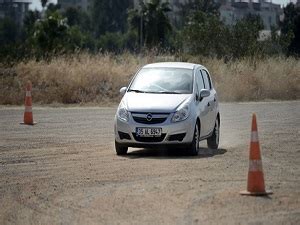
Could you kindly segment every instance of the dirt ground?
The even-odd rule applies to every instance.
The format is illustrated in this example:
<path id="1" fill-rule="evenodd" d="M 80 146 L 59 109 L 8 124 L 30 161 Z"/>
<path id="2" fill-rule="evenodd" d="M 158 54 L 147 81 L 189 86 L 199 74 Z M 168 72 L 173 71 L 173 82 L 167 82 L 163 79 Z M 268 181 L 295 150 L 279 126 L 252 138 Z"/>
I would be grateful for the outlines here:
<path id="1" fill-rule="evenodd" d="M 34 119 L 39 123 L 34 126 L 19 125 L 23 116 L 23 107 L 0 107 L 0 224 L 300 224 L 300 100 L 290 102 L 236 103 L 221 104 L 221 140 L 220 149 L 215 151 L 206 148 L 206 142 L 201 142 L 201 153 L 195 157 L 186 156 L 183 151 L 177 151 L 130 149 L 128 156 L 122 157 L 116 156 L 114 150 L 113 119 L 116 108 L 91 107 L 65 108 L 34 107 Z M 273 190 L 274 194 L 267 197 L 247 197 L 239 195 L 239 191 L 246 189 L 250 135 L 251 113 L 257 112 L 259 135 L 263 158 L 266 188 Z"/>

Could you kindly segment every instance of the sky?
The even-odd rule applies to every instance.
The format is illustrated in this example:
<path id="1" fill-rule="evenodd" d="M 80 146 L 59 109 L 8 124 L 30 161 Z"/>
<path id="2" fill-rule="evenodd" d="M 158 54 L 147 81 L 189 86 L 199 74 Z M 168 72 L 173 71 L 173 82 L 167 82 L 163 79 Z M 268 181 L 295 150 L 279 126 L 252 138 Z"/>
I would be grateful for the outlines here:
<path id="1" fill-rule="evenodd" d="M 42 8 L 40 2 L 40 0 L 35 0 L 31 1 L 33 2 L 30 7 L 30 9 L 34 10 L 35 9 L 41 10 Z M 284 5 L 285 5 L 291 1 L 295 1 L 294 2 L 297 0 L 272 0 L 272 2 L 277 4 Z M 49 0 L 49 2 L 56 3 L 57 3 L 57 0 Z"/>
<path id="2" fill-rule="evenodd" d="M 35 9 L 41 10 L 42 9 L 41 2 L 40 0 L 32 0 L 32 4 L 30 5 L 30 9 L 34 10 Z M 57 3 L 57 0 L 49 0 L 49 2 L 53 3 Z"/>

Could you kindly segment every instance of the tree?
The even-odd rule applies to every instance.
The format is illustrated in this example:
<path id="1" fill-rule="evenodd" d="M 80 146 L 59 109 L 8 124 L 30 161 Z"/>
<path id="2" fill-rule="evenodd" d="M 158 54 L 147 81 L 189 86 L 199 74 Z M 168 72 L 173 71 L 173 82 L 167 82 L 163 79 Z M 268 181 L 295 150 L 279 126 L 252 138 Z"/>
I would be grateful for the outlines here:
<path id="1" fill-rule="evenodd" d="M 9 18 L 2 18 L 4 19 L 0 19 L 0 46 L 4 46 L 13 44 L 17 41 L 18 31 L 17 25 L 16 25 L 14 21 Z"/>
<path id="2" fill-rule="evenodd" d="M 259 52 L 261 52 L 260 44 L 258 40 L 259 36 L 259 31 L 263 29 L 263 23 L 260 17 L 255 15 L 249 15 L 244 18 L 231 27 L 227 27 L 223 22 L 219 20 L 219 16 L 213 13 L 207 13 L 199 10 L 194 12 L 193 12 L 183 30 L 182 35 L 183 36 L 182 41 L 184 50 L 196 55 L 213 56 L 231 58 L 238 58 L 255 55 Z"/>
<path id="3" fill-rule="evenodd" d="M 101 36 L 98 42 L 98 49 L 102 50 L 103 51 L 115 52 L 120 53 L 124 48 L 124 37 L 120 32 L 110 33 L 109 32 L 104 35 Z"/>
<path id="4" fill-rule="evenodd" d="M 63 16 L 67 18 L 67 22 L 69 26 L 77 26 L 81 29 L 80 30 L 87 32 L 92 30 L 91 21 L 89 16 L 87 13 L 80 9 L 72 7 L 69 7 L 63 14 Z"/>
<path id="5" fill-rule="evenodd" d="M 28 41 L 30 42 L 34 50 L 37 57 L 42 57 L 47 58 L 54 54 L 64 52 L 69 50 L 71 44 L 70 39 L 69 27 L 67 24 L 65 19 L 58 13 L 54 13 L 48 16 L 47 17 L 36 22 L 35 25 L 33 34 L 30 36 Z"/>
<path id="6" fill-rule="evenodd" d="M 288 45 L 288 55 L 294 55 L 299 57 L 300 55 L 300 7 L 296 7 L 293 3 L 289 3 L 284 9 L 284 19 L 281 25 L 282 39 L 289 40 L 290 42 Z"/>
<path id="7" fill-rule="evenodd" d="M 186 8 L 188 10 L 192 12 L 200 11 L 204 13 L 218 16 L 219 14 L 219 9 L 220 5 L 217 1 L 211 0 L 189 0 L 187 3 L 182 5 L 182 8 Z"/>
<path id="8" fill-rule="evenodd" d="M 219 11 L 220 3 L 217 2 L 219 1 L 209 0 L 188 0 L 187 2 L 183 3 L 177 3 L 177 7 L 180 9 L 179 14 L 181 18 L 180 20 L 182 21 L 180 26 L 179 24 L 179 28 L 180 27 L 184 25 L 184 21 L 189 21 L 191 16 L 192 15 L 197 12 L 202 12 L 206 14 L 212 15 L 219 16 Z"/>
<path id="9" fill-rule="evenodd" d="M 228 28 L 220 21 L 219 16 L 219 10 L 220 4 L 217 3 L 217 1 L 209 0 L 190 0 L 185 4 L 181 4 L 181 14 L 184 21 L 186 21 L 182 34 L 183 37 L 181 39 L 185 50 L 193 54 L 209 56 L 221 56 L 225 54 L 226 48 L 226 40 L 225 36 L 228 35 Z"/>
<path id="10" fill-rule="evenodd" d="M 34 26 L 37 20 L 41 19 L 41 15 L 39 11 L 35 10 L 36 11 L 29 11 L 25 17 L 24 20 L 24 24 L 23 28 L 25 32 L 25 35 L 28 36 L 31 34 L 34 28 Z"/>
<path id="11" fill-rule="evenodd" d="M 10 63 L 11 59 L 10 60 L 11 57 L 15 58 L 17 56 L 16 54 L 18 35 L 18 28 L 16 24 L 11 19 L 7 18 L 2 18 L 4 19 L 0 19 L 0 61 L 2 62 L 6 62 Z"/>
<path id="12" fill-rule="evenodd" d="M 95 28 L 95 36 L 98 37 L 107 32 L 124 32 L 126 29 L 127 14 L 127 10 L 131 5 L 131 1 L 129 0 L 94 0 L 92 4 L 92 13 L 91 11 L 93 25 Z"/>
<path id="13" fill-rule="evenodd" d="M 222 56 L 226 54 L 226 36 L 228 36 L 228 30 L 226 26 L 222 23 L 216 15 L 211 14 L 207 14 L 201 11 L 196 11 L 190 18 L 189 22 L 184 28 L 182 33 L 183 37 L 182 39 L 184 48 L 189 52 L 196 55 L 213 56 Z"/>
<path id="14" fill-rule="evenodd" d="M 41 0 L 41 4 L 43 8 L 43 10 L 46 6 L 48 2 L 48 0 Z"/>
<path id="15" fill-rule="evenodd" d="M 58 4 L 50 3 L 48 4 L 47 5 L 47 9 L 46 14 L 49 15 L 59 10 L 60 9 L 60 5 Z"/>
<path id="16" fill-rule="evenodd" d="M 260 16 L 254 15 L 249 14 L 249 15 L 242 19 L 237 22 L 231 29 L 231 35 L 229 43 L 229 49 L 232 57 L 235 58 L 239 58 L 247 56 L 252 56 L 256 55 L 256 53 L 260 51 L 260 48 L 258 40 L 259 36 L 259 31 L 263 29 L 264 27 L 262 20 Z"/>
<path id="17" fill-rule="evenodd" d="M 140 1 L 141 10 L 132 10 L 130 13 L 129 21 L 132 29 L 137 30 L 139 37 L 141 37 L 147 47 L 151 48 L 161 46 L 166 46 L 167 42 L 167 35 L 171 32 L 172 28 L 167 14 L 170 10 L 168 2 L 161 2 L 161 0 L 152 0 L 147 3 Z"/>

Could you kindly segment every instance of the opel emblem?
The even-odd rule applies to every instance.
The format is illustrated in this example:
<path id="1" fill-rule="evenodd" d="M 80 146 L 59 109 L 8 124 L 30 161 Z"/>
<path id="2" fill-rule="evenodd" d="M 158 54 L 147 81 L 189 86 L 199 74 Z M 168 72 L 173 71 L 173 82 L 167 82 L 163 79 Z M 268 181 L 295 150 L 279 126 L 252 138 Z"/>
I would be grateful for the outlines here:
<path id="1" fill-rule="evenodd" d="M 148 113 L 150 114 L 147 114 L 146 118 L 149 123 L 152 119 L 152 114 Z"/>

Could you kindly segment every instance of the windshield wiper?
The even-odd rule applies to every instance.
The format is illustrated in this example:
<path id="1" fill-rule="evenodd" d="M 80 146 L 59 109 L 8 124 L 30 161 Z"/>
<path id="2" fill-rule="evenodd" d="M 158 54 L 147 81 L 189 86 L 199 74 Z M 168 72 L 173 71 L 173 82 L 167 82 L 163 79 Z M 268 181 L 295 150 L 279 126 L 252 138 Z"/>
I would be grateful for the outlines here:
<path id="1" fill-rule="evenodd" d="M 158 92 L 156 93 L 163 94 L 182 94 L 182 93 L 171 91 L 160 91 L 162 92 Z"/>
<path id="2" fill-rule="evenodd" d="M 135 89 L 129 89 L 128 92 L 132 92 L 141 93 L 145 93 L 145 91 L 143 91 Z"/>
<path id="3" fill-rule="evenodd" d="M 171 91 L 158 91 L 160 92 L 152 91 L 144 91 L 136 89 L 129 89 L 128 92 L 144 93 L 160 94 L 182 94 L 182 93 Z"/>

